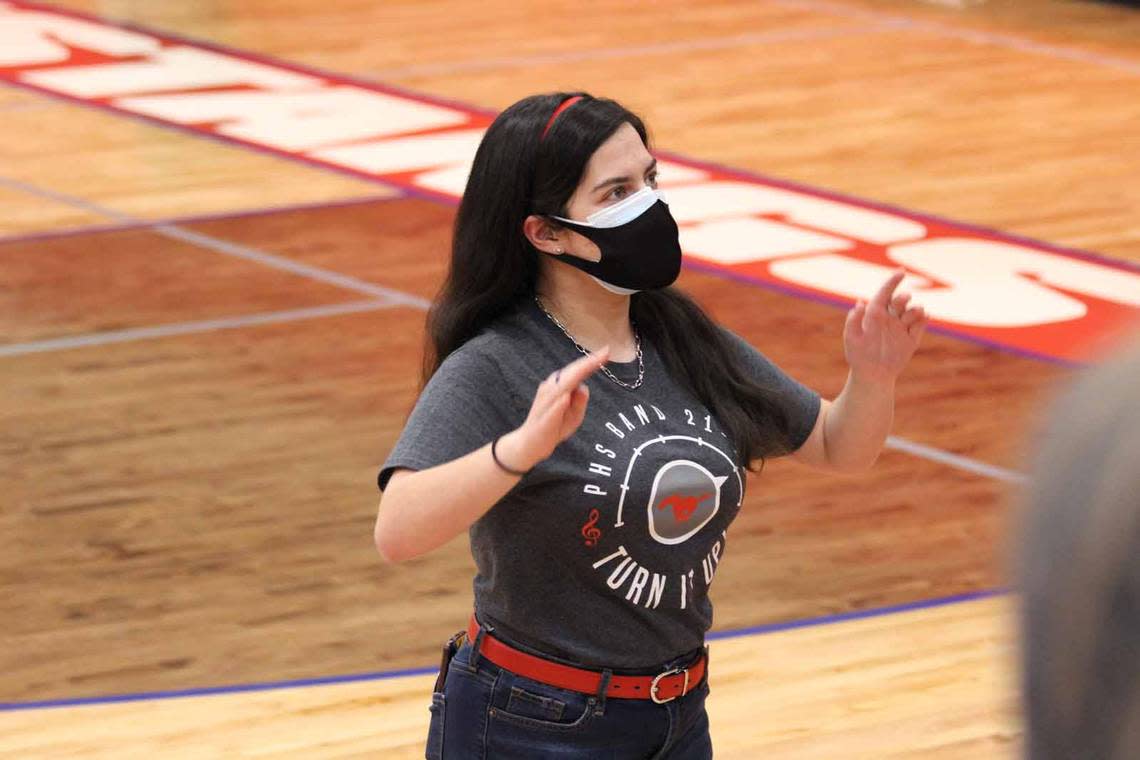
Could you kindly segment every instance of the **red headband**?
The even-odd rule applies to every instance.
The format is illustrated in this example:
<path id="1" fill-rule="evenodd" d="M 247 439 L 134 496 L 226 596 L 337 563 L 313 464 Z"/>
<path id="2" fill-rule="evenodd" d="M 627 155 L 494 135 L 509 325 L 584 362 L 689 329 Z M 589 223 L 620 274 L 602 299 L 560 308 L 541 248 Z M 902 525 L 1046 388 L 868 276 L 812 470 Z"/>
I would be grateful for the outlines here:
<path id="1" fill-rule="evenodd" d="M 583 98 L 583 96 L 571 96 L 561 103 L 555 110 L 548 121 L 541 135 L 540 140 L 545 138 L 554 122 L 561 113 Z"/>

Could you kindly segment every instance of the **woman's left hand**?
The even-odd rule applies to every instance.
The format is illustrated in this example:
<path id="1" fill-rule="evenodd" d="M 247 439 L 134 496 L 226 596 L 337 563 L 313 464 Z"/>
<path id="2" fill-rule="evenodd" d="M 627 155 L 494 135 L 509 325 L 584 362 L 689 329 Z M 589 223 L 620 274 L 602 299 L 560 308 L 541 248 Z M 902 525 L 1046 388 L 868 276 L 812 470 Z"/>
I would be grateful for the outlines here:
<path id="1" fill-rule="evenodd" d="M 929 319 L 921 306 L 906 307 L 911 297 L 909 293 L 893 294 L 905 275 L 905 270 L 899 270 L 890 277 L 868 303 L 859 302 L 848 312 L 844 333 L 845 356 L 853 375 L 864 379 L 892 383 L 906 366 L 918 346 Z"/>

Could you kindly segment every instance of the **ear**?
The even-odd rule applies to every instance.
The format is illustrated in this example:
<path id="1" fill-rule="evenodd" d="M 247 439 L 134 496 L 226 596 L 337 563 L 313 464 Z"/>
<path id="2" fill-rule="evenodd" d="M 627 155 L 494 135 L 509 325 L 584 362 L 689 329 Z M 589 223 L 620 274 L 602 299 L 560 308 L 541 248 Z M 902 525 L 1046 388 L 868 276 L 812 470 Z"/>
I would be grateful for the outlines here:
<path id="1" fill-rule="evenodd" d="M 565 232 L 562 228 L 556 226 L 544 217 L 537 215 L 530 215 L 523 221 L 523 233 L 532 245 L 544 252 L 555 255 L 561 255 L 566 251 Z"/>

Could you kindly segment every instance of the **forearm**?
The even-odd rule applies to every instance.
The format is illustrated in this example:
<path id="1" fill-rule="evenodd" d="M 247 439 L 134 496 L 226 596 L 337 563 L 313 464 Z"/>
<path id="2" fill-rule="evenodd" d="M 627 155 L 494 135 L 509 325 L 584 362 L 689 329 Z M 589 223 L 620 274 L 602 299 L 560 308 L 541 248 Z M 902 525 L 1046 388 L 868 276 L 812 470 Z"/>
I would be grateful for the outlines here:
<path id="1" fill-rule="evenodd" d="M 408 473 L 390 482 L 381 499 L 374 531 L 374 539 L 378 551 L 385 560 L 395 562 L 413 558 L 438 547 L 462 532 L 482 516 L 517 483 L 520 477 L 507 472 L 494 463 L 490 443 L 466 455 L 431 468 Z M 518 461 L 512 433 L 502 437 L 496 450 L 503 462 L 513 468 L 524 469 L 525 465 Z"/>
<path id="2" fill-rule="evenodd" d="M 845 387 L 832 404 L 824 421 L 824 443 L 828 465 L 839 470 L 861 470 L 870 467 L 876 460 L 889 433 L 893 422 L 895 385 L 893 380 L 861 378 L 850 372 Z"/>

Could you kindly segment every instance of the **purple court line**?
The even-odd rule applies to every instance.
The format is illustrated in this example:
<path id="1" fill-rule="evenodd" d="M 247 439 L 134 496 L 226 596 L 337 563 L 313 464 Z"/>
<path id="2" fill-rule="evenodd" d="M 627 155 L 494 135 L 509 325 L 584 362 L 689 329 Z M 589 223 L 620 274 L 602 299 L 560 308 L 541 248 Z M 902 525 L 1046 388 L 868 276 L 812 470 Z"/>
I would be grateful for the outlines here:
<path id="1" fill-rule="evenodd" d="M 424 675 L 438 672 L 438 667 L 430 667 L 365 673 L 270 682 L 261 682 L 221 686 L 133 693 L 82 698 L 20 702 L 0 702 L 0 712 L 97 705 L 129 702 L 148 701 L 238 693 L 266 691 L 313 686 L 319 686 Z"/>
<path id="2" fill-rule="evenodd" d="M 1127 271 L 1140 271 L 1140 266 L 1085 251 L 1053 245 L 979 226 L 961 223 L 933 215 L 909 211 L 901 208 L 724 166 L 711 162 L 691 159 L 660 150 L 657 155 L 685 162 L 695 167 L 718 171 L 737 178 L 758 180 L 773 185 L 924 221 L 939 223 L 965 230 L 989 234 L 998 238 L 1100 263 Z M 404 88 L 309 66 L 303 66 L 274 58 L 184 36 L 150 29 L 140 25 L 30 2 L 27 6 L 82 19 L 92 20 L 145 34 L 164 38 L 299 73 L 326 77 L 375 89 L 421 102 L 435 104 L 475 114 L 494 116 L 496 111 L 430 95 L 411 91 Z M 406 197 L 420 198 L 455 206 L 459 200 L 442 193 L 415 187 L 398 185 L 358 170 L 341 167 L 277 149 L 217 134 L 208 133 L 140 114 L 134 114 L 106 104 L 95 103 L 25 83 L 5 80 L 4 83 L 75 103 L 84 107 L 100 109 L 118 116 L 142 121 L 163 128 L 229 145 L 234 145 L 380 184 L 404 193 Z M 1001 352 L 1071 366 L 1069 362 L 1002 345 L 947 327 L 936 327 L 934 332 Z M 709 272 L 718 276 L 779 291 L 797 297 L 810 295 L 803 291 L 740 278 L 727 272 L 709 268 Z M 816 297 L 819 302 L 847 305 L 840 301 L 832 302 Z"/>
<path id="3" fill-rule="evenodd" d="M 312 678 L 160 691 L 78 698 L 21 702 L 0 702 L 0 712 L 87 706 L 105 704 L 159 700 L 330 685 L 436 674 L 439 667 L 426 667 Z M 750 627 L 711 632 L 705 638 L 710 641 L 769 634 L 812 627 L 817 627 L 947 606 L 1001 596 L 1010 593 L 1006 588 L 993 588 L 978 591 L 882 607 Z"/>
<path id="4" fill-rule="evenodd" d="M 328 201 L 319 201 L 277 205 L 240 210 L 148 219 L 141 218 L 136 221 L 113 224 L 84 225 L 77 227 L 17 234 L 0 238 L 0 245 L 35 242 L 82 235 L 135 230 L 165 225 L 177 225 L 234 219 L 299 211 L 328 209 L 400 200 L 404 199 L 403 194 L 388 196 L 369 196 Z"/>
<path id="5" fill-rule="evenodd" d="M 762 635 L 786 631 L 841 623 L 849 621 L 879 617 L 941 607 L 1002 596 L 1008 594 L 1010 590 L 1003 588 L 992 588 L 945 597 L 941 597 L 878 608 L 854 611 L 792 621 L 711 632 L 706 636 L 707 640 L 731 639 L 753 635 Z"/>

